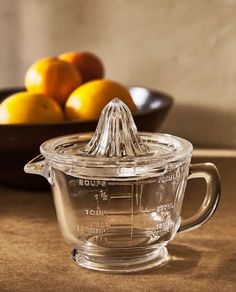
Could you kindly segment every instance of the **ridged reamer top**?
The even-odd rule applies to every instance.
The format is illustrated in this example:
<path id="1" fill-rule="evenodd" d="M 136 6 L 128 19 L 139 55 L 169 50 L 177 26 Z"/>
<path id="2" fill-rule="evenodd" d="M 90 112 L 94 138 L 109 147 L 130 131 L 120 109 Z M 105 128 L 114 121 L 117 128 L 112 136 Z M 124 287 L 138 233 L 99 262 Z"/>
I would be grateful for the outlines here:
<path id="1" fill-rule="evenodd" d="M 105 106 L 102 112 L 94 135 L 87 145 L 82 149 L 81 153 L 83 156 L 98 157 L 127 157 L 143 156 L 149 154 L 149 148 L 142 140 L 139 135 L 131 113 L 127 105 L 120 100 L 119 98 L 115 98 L 109 103 Z"/>

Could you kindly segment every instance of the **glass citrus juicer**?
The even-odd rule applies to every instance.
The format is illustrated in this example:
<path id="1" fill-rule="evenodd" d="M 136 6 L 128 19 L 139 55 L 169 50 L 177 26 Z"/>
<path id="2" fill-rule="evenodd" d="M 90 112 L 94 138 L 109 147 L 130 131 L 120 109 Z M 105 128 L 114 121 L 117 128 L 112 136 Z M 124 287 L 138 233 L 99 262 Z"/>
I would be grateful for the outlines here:
<path id="1" fill-rule="evenodd" d="M 40 147 L 40 155 L 28 163 L 25 167 L 25 172 L 42 175 L 46 177 L 52 188 L 58 221 L 63 236 L 67 242 L 73 246 L 72 257 L 78 265 L 91 269 L 112 272 L 126 273 L 146 270 L 167 262 L 169 258 L 166 246 L 175 237 L 176 233 L 187 231 L 197 228 L 209 220 L 216 209 L 220 194 L 220 182 L 218 172 L 215 166 L 210 163 L 196 164 L 190 165 L 192 150 L 191 143 L 181 138 L 165 134 L 155 133 L 138 133 L 133 118 L 129 109 L 122 101 L 117 98 L 106 105 L 101 114 L 95 133 L 79 134 L 55 138 L 44 142 Z M 198 212 L 190 218 L 184 220 L 180 217 L 187 180 L 200 177 L 205 179 L 207 187 L 205 198 Z"/>

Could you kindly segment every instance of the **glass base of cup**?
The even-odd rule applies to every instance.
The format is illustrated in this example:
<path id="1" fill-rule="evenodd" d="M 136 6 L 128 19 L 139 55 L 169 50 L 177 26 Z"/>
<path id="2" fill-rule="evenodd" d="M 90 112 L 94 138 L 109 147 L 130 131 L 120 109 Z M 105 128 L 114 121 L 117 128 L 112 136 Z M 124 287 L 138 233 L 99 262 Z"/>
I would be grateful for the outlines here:
<path id="1" fill-rule="evenodd" d="M 79 249 L 73 249 L 71 253 L 73 259 L 75 263 L 82 267 L 94 270 L 107 272 L 114 273 L 132 273 L 145 271 L 151 269 L 162 266 L 168 262 L 170 258 L 166 247 L 161 247 L 152 251 L 144 249 L 142 253 L 138 252 L 136 256 L 134 252 L 130 254 L 127 252 L 114 250 L 115 256 L 111 256 L 111 252 L 109 255 L 89 255 L 83 251 Z"/>

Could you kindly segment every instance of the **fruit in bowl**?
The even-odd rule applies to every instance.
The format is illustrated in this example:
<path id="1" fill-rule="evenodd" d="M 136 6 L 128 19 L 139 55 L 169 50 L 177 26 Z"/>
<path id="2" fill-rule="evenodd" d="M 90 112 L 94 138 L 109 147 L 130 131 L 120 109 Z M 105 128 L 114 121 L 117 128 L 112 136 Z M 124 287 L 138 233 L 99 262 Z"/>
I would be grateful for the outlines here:
<path id="1" fill-rule="evenodd" d="M 27 91 L 23 93 L 9 97 L 7 101 L 3 102 L 0 107 L 0 123 L 45 123 L 63 121 L 63 115 L 68 120 L 94 120 L 98 119 L 104 106 L 114 98 L 118 97 L 128 105 L 134 114 L 136 107 L 127 88 L 118 82 L 102 79 L 104 76 L 104 69 L 103 62 L 94 53 L 86 52 L 68 52 L 55 57 L 49 57 L 41 59 L 32 64 L 27 71 L 25 77 L 25 87 Z"/>
<path id="2" fill-rule="evenodd" d="M 58 122 L 64 120 L 64 115 L 62 110 L 58 103 L 53 99 L 43 95 L 35 93 L 23 92 L 18 92 L 5 99 L 2 103 L 0 107 L 0 124 L 6 124 L 43 123 Z"/>
<path id="3" fill-rule="evenodd" d="M 60 60 L 57 58 L 45 58 L 35 62 L 27 71 L 25 77 L 25 86 L 28 92 L 35 93 L 39 93 L 53 98 L 59 103 L 63 105 L 71 92 L 79 86 L 82 82 L 82 78 L 80 74 L 76 68 L 72 65 L 67 62 Z"/>
<path id="4" fill-rule="evenodd" d="M 94 120 L 98 119 L 102 110 L 105 106 L 110 101 L 114 98 L 119 97 L 122 101 L 126 103 L 133 113 L 136 111 L 136 107 L 129 92 L 127 88 L 120 84 L 116 82 L 109 80 L 94 80 L 96 81 L 91 81 L 79 87 L 74 91 L 71 94 L 67 100 L 65 106 L 65 112 L 68 119 L 73 120 Z"/>
<path id="5" fill-rule="evenodd" d="M 67 62 L 75 66 L 79 73 L 81 74 L 83 83 L 96 79 L 102 79 L 104 76 L 104 67 L 103 63 L 99 57 L 93 53 L 89 52 L 68 52 L 62 54 L 58 56 L 60 60 L 66 61 Z"/>

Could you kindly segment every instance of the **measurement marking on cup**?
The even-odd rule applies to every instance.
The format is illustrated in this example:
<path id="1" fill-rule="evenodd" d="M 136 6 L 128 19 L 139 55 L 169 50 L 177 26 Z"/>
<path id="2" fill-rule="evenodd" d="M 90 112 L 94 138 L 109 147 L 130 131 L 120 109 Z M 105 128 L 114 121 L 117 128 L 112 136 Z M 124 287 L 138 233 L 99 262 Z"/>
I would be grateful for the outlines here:
<path id="1" fill-rule="evenodd" d="M 121 189 L 119 189 L 119 192 L 112 193 L 112 188 L 108 198 L 107 215 L 113 215 L 118 217 L 116 217 L 111 220 L 118 221 L 119 222 L 115 222 L 109 225 L 112 226 L 110 227 L 121 229 L 127 228 L 131 231 L 129 232 L 131 239 L 133 235 L 134 207 L 133 205 L 134 201 L 134 189 L 135 183 L 125 182 L 109 182 L 108 185 L 108 189 L 109 191 L 109 186 L 115 187 L 116 186 L 122 186 L 123 188 L 124 184 L 126 187 L 123 193 Z M 122 216 L 126 216 L 126 221 L 127 221 L 131 223 L 120 224 L 119 221 L 118 216 Z"/>
<path id="2" fill-rule="evenodd" d="M 116 182 L 108 182 L 108 187 L 109 185 L 114 186 L 121 185 L 122 186 L 127 185 L 131 186 L 134 184 L 130 182 L 114 181 Z"/>
<path id="3" fill-rule="evenodd" d="M 130 212 L 126 211 L 116 211 L 118 212 L 114 211 L 109 211 L 105 214 L 112 215 L 131 215 L 131 210 Z"/>
<path id="4" fill-rule="evenodd" d="M 97 200 L 101 199 L 103 201 L 107 201 L 108 200 L 108 196 L 106 192 L 102 191 L 101 190 L 99 194 L 95 194 L 94 196 L 95 200 L 99 201 Z"/>
<path id="5" fill-rule="evenodd" d="M 89 209 L 91 210 L 87 209 L 85 210 L 84 210 L 86 215 L 97 216 L 103 216 L 108 213 L 107 212 L 106 210 L 97 210 Z"/>
<path id="6" fill-rule="evenodd" d="M 131 214 L 132 212 L 131 219 L 131 239 L 133 236 L 133 232 L 134 218 L 134 200 L 133 196 L 134 192 L 134 185 L 132 185 L 132 192 L 131 207 Z"/>
<path id="7" fill-rule="evenodd" d="M 108 186 L 110 185 L 114 186 L 119 185 L 128 185 L 130 186 L 144 184 L 156 183 L 157 180 L 155 179 L 151 180 L 143 181 L 135 181 L 131 183 L 132 182 L 108 182 Z"/>
<path id="8" fill-rule="evenodd" d="M 128 199 L 132 198 L 132 195 L 121 195 L 123 194 L 119 195 L 119 194 L 114 196 L 110 196 L 110 199 Z"/>
<path id="9" fill-rule="evenodd" d="M 110 224 L 111 227 L 132 227 L 132 224 Z"/>
<path id="10" fill-rule="evenodd" d="M 77 230 L 78 232 L 82 232 L 86 234 L 95 235 L 104 235 L 102 234 L 106 233 L 107 229 L 106 228 L 98 227 L 97 227 L 81 226 L 80 228 L 78 225 Z"/>

